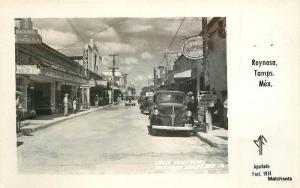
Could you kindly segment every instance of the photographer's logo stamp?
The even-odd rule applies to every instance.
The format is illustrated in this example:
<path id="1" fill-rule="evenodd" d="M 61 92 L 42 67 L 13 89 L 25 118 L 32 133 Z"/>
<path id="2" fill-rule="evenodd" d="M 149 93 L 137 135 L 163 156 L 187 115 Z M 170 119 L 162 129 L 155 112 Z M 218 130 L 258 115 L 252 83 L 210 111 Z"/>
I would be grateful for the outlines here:
<path id="1" fill-rule="evenodd" d="M 267 142 L 266 138 L 262 135 L 260 135 L 257 140 L 254 140 L 254 142 L 259 149 L 259 155 L 262 155 L 263 153 L 263 145 Z"/>

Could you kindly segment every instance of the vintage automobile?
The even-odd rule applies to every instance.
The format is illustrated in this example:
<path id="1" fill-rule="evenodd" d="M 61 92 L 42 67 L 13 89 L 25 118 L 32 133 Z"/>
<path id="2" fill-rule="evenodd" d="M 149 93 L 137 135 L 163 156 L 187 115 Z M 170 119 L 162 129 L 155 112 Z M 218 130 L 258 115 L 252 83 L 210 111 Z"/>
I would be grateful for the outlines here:
<path id="1" fill-rule="evenodd" d="M 151 110 L 153 102 L 153 96 L 144 96 L 141 100 L 140 105 L 140 109 L 141 113 L 145 114 L 149 114 Z"/>
<path id="2" fill-rule="evenodd" d="M 135 106 L 136 104 L 135 97 L 133 96 L 128 96 L 124 99 L 127 100 L 125 102 L 125 106 Z"/>
<path id="3" fill-rule="evenodd" d="M 149 120 L 148 131 L 150 135 L 156 135 L 158 131 L 163 131 L 161 130 L 170 131 L 184 131 L 189 134 L 193 133 L 194 129 L 194 119 L 192 115 L 192 112 L 187 110 L 185 98 L 186 98 L 184 93 L 179 91 L 159 91 L 154 94 L 153 99 L 153 108 L 149 116 Z"/>

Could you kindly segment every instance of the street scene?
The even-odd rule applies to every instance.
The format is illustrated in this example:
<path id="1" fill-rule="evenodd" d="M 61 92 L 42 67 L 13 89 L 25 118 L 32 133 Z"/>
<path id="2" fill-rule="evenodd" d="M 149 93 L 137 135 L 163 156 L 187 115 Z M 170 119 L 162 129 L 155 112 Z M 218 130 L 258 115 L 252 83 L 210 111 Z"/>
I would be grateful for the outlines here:
<path id="1" fill-rule="evenodd" d="M 18 173 L 24 174 L 178 174 L 228 173 L 227 63 L 226 56 L 226 17 L 195 17 L 191 18 L 15 18 L 16 93 L 16 140 L 18 163 Z"/>
<path id="2" fill-rule="evenodd" d="M 165 133 L 154 137 L 148 135 L 147 130 L 148 117 L 140 113 L 138 107 L 127 107 L 120 105 L 121 106 L 108 107 L 100 111 L 96 111 L 82 117 L 78 117 L 55 125 L 43 130 L 35 132 L 32 136 L 23 136 L 18 139 L 25 143 L 18 147 L 18 157 L 19 173 L 36 173 L 40 174 L 49 173 L 67 174 L 90 173 L 104 174 L 149 173 L 227 173 L 227 148 L 218 148 L 212 147 L 195 136 L 188 136 L 182 133 L 172 134 Z M 86 121 L 81 121 L 83 117 Z"/>

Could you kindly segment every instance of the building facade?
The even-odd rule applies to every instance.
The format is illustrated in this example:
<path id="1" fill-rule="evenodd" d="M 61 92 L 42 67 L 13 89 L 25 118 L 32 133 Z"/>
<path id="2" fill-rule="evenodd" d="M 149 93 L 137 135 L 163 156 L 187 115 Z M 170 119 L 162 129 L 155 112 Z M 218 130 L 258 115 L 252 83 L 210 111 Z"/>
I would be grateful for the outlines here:
<path id="1" fill-rule="evenodd" d="M 175 60 L 172 71 L 167 71 L 166 66 L 159 66 L 158 69 L 157 80 L 157 84 L 159 88 L 166 88 L 184 91 L 185 92 L 193 92 L 195 97 L 197 97 L 197 91 L 215 91 L 218 98 L 222 101 L 227 92 L 227 68 L 226 45 L 226 18 L 220 17 L 213 17 L 207 25 L 207 40 L 206 57 L 199 59 L 191 59 L 181 55 Z M 203 32 L 202 31 L 198 34 L 202 36 Z"/>
<path id="2" fill-rule="evenodd" d="M 35 110 L 37 114 L 49 114 L 62 111 L 63 105 L 62 101 L 65 94 L 69 94 L 69 99 L 77 98 L 80 94 L 80 85 L 84 85 L 88 82 L 88 78 L 84 73 L 84 69 L 82 66 L 42 42 L 41 44 L 16 44 L 16 90 L 22 93 L 23 95 L 22 107 L 28 111 Z"/>
<path id="3" fill-rule="evenodd" d="M 84 67 L 84 73 L 88 76 L 89 80 L 87 84 L 80 86 L 82 93 L 82 99 L 83 103 L 82 108 L 90 108 L 90 106 L 104 105 L 108 103 L 108 99 L 107 82 L 103 80 L 102 65 L 102 57 L 96 44 L 92 38 L 83 48 L 75 49 L 63 49 L 61 52 L 68 56 L 70 58 L 75 61 L 79 64 Z"/>

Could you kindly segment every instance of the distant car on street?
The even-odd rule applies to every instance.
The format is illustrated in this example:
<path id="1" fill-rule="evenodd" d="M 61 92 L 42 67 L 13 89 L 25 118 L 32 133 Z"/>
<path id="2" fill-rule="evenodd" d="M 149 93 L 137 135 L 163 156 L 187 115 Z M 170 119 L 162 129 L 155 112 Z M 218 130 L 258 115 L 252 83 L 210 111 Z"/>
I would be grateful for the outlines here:
<path id="1" fill-rule="evenodd" d="M 125 102 L 125 106 L 135 106 L 136 104 L 135 97 L 133 96 L 128 96 L 124 99 L 127 100 Z"/>
<path id="2" fill-rule="evenodd" d="M 149 114 L 151 111 L 151 110 L 153 103 L 153 96 L 144 96 L 141 100 L 140 105 L 140 109 L 141 113 Z"/>
<path id="3" fill-rule="evenodd" d="M 178 91 L 159 91 L 154 94 L 153 99 L 153 108 L 149 117 L 148 133 L 151 135 L 156 135 L 160 131 L 183 131 L 189 133 L 193 133 L 194 129 L 194 119 L 191 111 L 187 110 L 185 93 Z"/>

